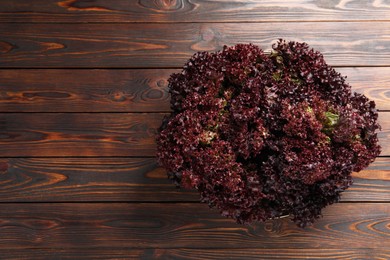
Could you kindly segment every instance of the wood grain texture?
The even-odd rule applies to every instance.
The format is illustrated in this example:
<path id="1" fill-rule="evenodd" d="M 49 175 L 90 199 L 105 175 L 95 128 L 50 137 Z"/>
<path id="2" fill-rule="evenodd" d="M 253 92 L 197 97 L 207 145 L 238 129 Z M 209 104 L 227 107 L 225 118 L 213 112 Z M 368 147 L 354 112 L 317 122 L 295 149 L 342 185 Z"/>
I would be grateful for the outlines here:
<path id="1" fill-rule="evenodd" d="M 167 80 L 172 73 L 180 72 L 180 69 L 145 69 L 137 70 L 117 69 L 113 70 L 99 69 L 94 70 L 54 69 L 10 69 L 8 70 L 0 70 L 0 112 L 135 112 L 170 112 L 168 88 Z M 366 67 L 364 68 L 336 68 L 342 75 L 346 76 L 354 91 L 364 94 L 376 102 L 378 110 L 390 110 L 390 91 L 388 87 L 390 83 L 390 67 Z"/>
<path id="2" fill-rule="evenodd" d="M 293 0 L 289 1 L 233 0 L 46 0 L 24 1 L 2 0 L 0 7 L 0 259 L 258 259 L 390 259 L 390 85 L 390 6 L 388 0 L 359 1 L 355 0 Z M 300 229 L 286 219 L 277 220 L 243 226 L 221 216 L 199 201 L 198 192 L 177 189 L 166 177 L 166 172 L 155 163 L 155 134 L 164 115 L 170 111 L 167 78 L 187 61 L 195 51 L 219 51 L 223 45 L 252 42 L 269 51 L 272 43 L 282 37 L 288 40 L 304 41 L 324 54 L 326 61 L 347 77 L 354 90 L 367 96 L 376 102 L 380 112 L 382 155 L 370 167 L 358 173 L 353 173 L 354 185 L 342 195 L 342 202 L 325 208 L 324 216 L 311 227 Z"/>
<path id="3" fill-rule="evenodd" d="M 330 206 L 323 211 L 324 217 L 316 222 L 314 226 L 304 229 L 299 228 L 287 219 L 270 221 L 265 224 L 240 225 L 231 220 L 223 217 L 203 204 L 169 204 L 83 203 L 53 203 L 37 204 L 25 203 L 11 204 L 0 204 L 0 247 L 9 249 L 30 248 L 127 248 L 259 248 L 338 248 L 342 245 L 347 245 L 351 249 L 357 248 L 390 249 L 390 203 L 382 203 L 338 204 Z"/>
<path id="4" fill-rule="evenodd" d="M 382 128 L 378 135 L 379 142 L 382 148 L 381 151 L 381 156 L 390 156 L 390 141 L 389 143 L 390 135 L 390 113 L 384 112 L 383 113 L 379 113 L 379 116 L 378 121 Z"/>
<path id="5" fill-rule="evenodd" d="M 0 70 L 0 112 L 7 112 L 128 112 L 163 112 L 170 111 L 168 88 L 167 80 L 170 74 L 179 70 L 124 70 L 120 69 L 112 70 L 89 70 L 27 69 L 19 69 L 15 70 Z"/>
<path id="6" fill-rule="evenodd" d="M 154 24 L 97 24 L 0 24 L 0 67 L 5 68 L 25 67 L 36 68 L 87 68 L 94 68 L 121 67 L 126 68 L 175 67 L 182 66 L 195 51 L 213 51 L 221 49 L 223 45 L 233 45 L 237 43 L 247 43 L 251 42 L 260 46 L 266 50 L 270 50 L 271 46 L 277 39 L 282 37 L 289 40 L 306 41 L 312 47 L 322 52 L 329 64 L 340 66 L 381 66 L 390 65 L 390 33 L 390 22 L 346 22 L 341 25 L 336 22 L 318 23 L 247 23 L 243 24 L 231 23 Z"/>
<path id="7" fill-rule="evenodd" d="M 365 95 L 370 99 L 375 101 L 377 109 L 382 110 L 390 110 L 390 67 L 386 67 L 380 68 L 381 67 L 372 68 L 365 67 L 361 68 L 337 68 L 335 69 L 343 75 L 343 76 L 347 76 L 347 82 L 352 86 L 352 90 Z"/>
<path id="8" fill-rule="evenodd" d="M 0 114 L 0 156 L 86 156 L 153 156 L 155 153 L 155 136 L 156 130 L 161 124 L 164 114 L 125 114 L 127 113 L 103 114 L 97 113 L 93 114 L 85 113 L 79 114 L 69 113 L 65 114 L 59 113 L 30 114 L 20 113 L 13 113 L 9 114 Z"/>
<path id="9" fill-rule="evenodd" d="M 51 202 L 93 201 L 97 202 L 114 201 L 199 201 L 199 195 L 195 192 L 176 188 L 172 182 L 168 180 L 166 172 L 157 166 L 155 158 L 9 158 L 0 160 L 0 202 Z"/>
<path id="10" fill-rule="evenodd" d="M 133 202 L 166 202 L 170 201 L 197 202 L 200 197 L 196 191 L 176 188 L 172 182 L 168 180 L 166 171 L 158 167 L 155 158 L 2 158 L 0 162 L 0 202 L 68 202 L 81 201 L 108 202 L 112 201 Z M 377 160 L 366 169 L 358 173 L 353 173 L 354 185 L 342 194 L 341 201 L 346 202 L 377 201 L 390 202 L 390 158 L 377 158 Z"/>
<path id="11" fill-rule="evenodd" d="M 386 260 L 390 258 L 390 250 L 386 249 L 368 248 L 351 249 L 347 247 L 345 248 L 329 249 L 325 248 L 317 249 L 313 248 L 303 249 L 299 248 L 289 249 L 248 248 L 238 249 L 230 248 L 208 249 L 202 248 L 196 249 L 188 248 L 166 249 L 162 248 L 150 249 L 126 249 L 122 248 L 106 249 L 37 249 L 26 249 L 0 250 L 0 254 L 8 260 L 14 260 L 27 259 L 31 260 L 50 259 L 102 259 L 106 260 L 129 259 L 146 259 L 193 260 L 215 260 L 219 259 L 226 260 L 226 259 L 233 260 L 262 259 L 289 260 L 293 259 L 297 260 L 306 259 L 326 260 L 342 260 L 361 259 Z"/>
<path id="12" fill-rule="evenodd" d="M 37 0 L 26 2 L 3 0 L 0 15 L 0 22 L 42 22 L 46 23 L 105 22 L 198 22 L 251 22 L 256 21 L 260 22 L 281 21 L 329 21 L 336 20 L 340 21 L 363 20 L 390 20 L 389 7 L 386 1 L 379 0 L 367 2 L 363 1 L 345 1 L 341 0 L 331 1 L 325 1 L 317 0 L 309 2 L 303 0 L 281 1 L 283 0 L 265 2 L 258 0 L 253 1 L 223 0 L 218 1 L 206 0 L 142 0 L 134 1 L 112 0 L 108 1 L 100 0 L 91 1 L 85 0 Z"/>
<path id="13" fill-rule="evenodd" d="M 155 140 L 156 132 L 166 114 L 162 113 L 51 113 L 2 113 L 0 117 L 0 157 L 12 157 L 61 156 L 154 156 L 156 147 Z M 378 120 L 382 127 L 382 131 L 377 134 L 382 148 L 381 156 L 390 156 L 390 143 L 386 141 L 390 138 L 390 112 L 381 112 Z"/>

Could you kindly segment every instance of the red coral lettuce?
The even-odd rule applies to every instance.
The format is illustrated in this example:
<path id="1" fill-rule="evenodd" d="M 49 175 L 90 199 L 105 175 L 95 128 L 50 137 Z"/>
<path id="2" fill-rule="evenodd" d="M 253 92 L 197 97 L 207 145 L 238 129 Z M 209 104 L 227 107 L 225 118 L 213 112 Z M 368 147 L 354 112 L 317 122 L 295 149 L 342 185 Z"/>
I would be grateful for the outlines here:
<path id="1" fill-rule="evenodd" d="M 184 188 L 195 188 L 200 192 L 201 200 L 219 209 L 224 216 L 228 216 L 240 223 L 265 220 L 288 214 L 296 224 L 302 227 L 311 223 L 321 215 L 321 209 L 339 200 L 340 194 L 352 184 L 351 173 L 367 167 L 380 152 L 376 133 L 379 128 L 374 102 L 369 100 L 363 95 L 351 92 L 351 88 L 340 74 L 325 63 L 323 56 L 305 43 L 279 41 L 267 55 L 258 47 L 251 44 L 239 44 L 215 53 L 200 52 L 195 54 L 186 64 L 182 72 L 171 75 L 169 80 L 172 114 L 164 120 L 157 137 L 158 161 L 169 173 L 169 177 Z"/>

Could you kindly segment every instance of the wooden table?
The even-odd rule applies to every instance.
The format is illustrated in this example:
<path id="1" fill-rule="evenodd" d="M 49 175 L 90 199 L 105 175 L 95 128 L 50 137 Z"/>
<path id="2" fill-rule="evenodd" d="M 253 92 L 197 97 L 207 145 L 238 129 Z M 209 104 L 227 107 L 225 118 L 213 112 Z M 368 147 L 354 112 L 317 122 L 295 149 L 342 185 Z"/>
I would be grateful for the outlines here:
<path id="1" fill-rule="evenodd" d="M 345 0 L 336 1 L 186 0 L 42 0 L 24 1 L 1 0 L 0 10 L 0 259 L 294 259 L 390 259 L 390 3 L 384 0 L 361 1 Z M 380 157 L 367 169 L 354 175 L 355 183 L 342 197 L 342 203 L 325 208 L 323 217 L 311 227 L 300 229 L 286 219 L 247 226 L 238 225 L 198 202 L 198 195 L 194 192 L 178 190 L 166 179 L 166 173 L 156 165 L 154 134 L 164 115 L 170 111 L 167 79 L 171 73 L 177 71 L 195 51 L 215 51 L 226 45 L 252 42 L 269 51 L 271 44 L 281 37 L 290 40 L 305 41 L 324 54 L 327 61 L 345 75 L 355 91 L 362 93 L 375 100 L 380 111 L 379 120 L 383 128 L 379 135 L 383 151 Z"/>

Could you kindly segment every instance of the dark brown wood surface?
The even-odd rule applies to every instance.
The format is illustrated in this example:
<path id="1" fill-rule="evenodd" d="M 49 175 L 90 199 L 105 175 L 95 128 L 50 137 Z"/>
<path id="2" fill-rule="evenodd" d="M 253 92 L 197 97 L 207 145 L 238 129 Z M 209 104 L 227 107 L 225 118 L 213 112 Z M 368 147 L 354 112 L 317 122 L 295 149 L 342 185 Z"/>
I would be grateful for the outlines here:
<path id="1" fill-rule="evenodd" d="M 371 259 L 386 260 L 390 258 L 390 250 L 381 248 L 379 249 L 363 248 L 355 249 L 341 247 L 336 249 L 320 248 L 310 248 L 306 249 L 298 248 L 291 249 L 253 248 L 247 248 L 241 249 L 229 248 L 229 250 L 217 248 L 209 249 L 180 248 L 168 249 L 162 248 L 150 249 L 152 248 L 140 249 L 116 248 L 108 249 L 31 249 L 27 252 L 16 249 L 0 250 L 0 254 L 8 260 L 14 260 L 27 259 L 31 260 L 52 259 L 97 259 L 101 260 L 134 259 L 159 259 L 163 260 L 167 259 L 174 260 L 185 259 L 196 260 L 215 259 L 228 260 L 250 259 L 293 260 L 312 259 L 314 255 L 316 260 L 340 260 L 363 259 Z"/>
<path id="2" fill-rule="evenodd" d="M 0 111 L 15 112 L 166 112 L 170 111 L 168 88 L 168 81 L 169 75 L 180 70 L 164 69 L 147 70 L 105 69 L 86 70 L 64 69 L 11 69 L 9 70 L 0 70 Z M 387 73 L 383 73 L 383 75 L 375 74 L 386 82 Z M 384 89 L 383 85 L 376 87 Z M 385 105 L 386 100 L 381 99 Z"/>
<path id="3" fill-rule="evenodd" d="M 22 113 L 5 113 L 0 115 L 0 144 L 2 148 L 0 151 L 0 157 L 9 156 L 116 156 L 155 156 L 155 136 L 156 130 L 160 125 L 165 114 L 154 113 L 150 114 L 142 113 L 67 113 L 34 113 L 30 114 Z"/>
<path id="4" fill-rule="evenodd" d="M 0 5 L 0 259 L 288 259 L 390 259 L 390 6 L 386 0 L 360 1 L 340 0 L 328 1 L 194 0 L 43 0 L 25 1 L 3 0 Z M 354 184 L 342 194 L 341 203 L 326 207 L 322 218 L 310 227 L 300 229 L 286 219 L 277 220 L 243 226 L 223 217 L 200 202 L 197 191 L 178 189 L 167 179 L 165 170 L 158 166 L 155 157 L 155 133 L 163 118 L 170 110 L 167 80 L 170 74 L 178 71 L 194 52 L 220 50 L 223 45 L 253 42 L 267 51 L 278 38 L 303 41 L 324 54 L 326 61 L 347 78 L 354 91 L 364 94 L 376 102 L 382 131 L 378 134 L 383 151 L 373 164 L 359 173 L 353 173 Z"/>
<path id="5" fill-rule="evenodd" d="M 259 22 L 282 21 L 323 21 L 390 20 L 387 1 L 347 1 L 343 0 L 329 1 L 316 0 L 309 2 L 303 0 L 275 1 L 248 1 L 226 0 L 221 1 L 199 0 L 131 0 L 127 1 L 121 0 L 97 0 L 93 1 L 87 0 L 44 0 L 24 1 L 2 0 L 2 9 L 0 13 L 0 22 L 16 22 L 21 23 L 25 22 L 56 23 L 95 22 L 113 22 L 117 23 L 132 22 L 160 22 L 164 23 L 183 22 L 238 22 L 255 21 Z"/>
<path id="6" fill-rule="evenodd" d="M 278 38 L 284 38 L 290 40 L 305 41 L 324 54 L 328 63 L 334 66 L 390 66 L 390 39 L 385 35 L 390 35 L 390 22 L 372 22 L 368 23 L 364 22 L 344 22 L 341 27 L 339 22 L 287 23 L 210 23 L 158 24 L 151 23 L 143 24 L 134 23 L 128 24 L 27 24 L 0 24 L 0 68 L 13 68 L 18 67 L 41 68 L 104 68 L 111 67 L 132 68 L 175 67 L 182 66 L 195 51 L 213 51 L 221 49 L 225 45 L 233 45 L 237 43 L 254 43 L 269 51 Z"/>
<path id="7" fill-rule="evenodd" d="M 2 188 L 0 192 L 0 202 L 70 202 L 75 201 L 80 202 L 84 201 L 103 202 L 115 201 L 128 202 L 167 202 L 171 201 L 198 202 L 200 197 L 197 192 L 183 189 L 177 189 L 167 177 L 166 171 L 158 166 L 154 158 L 111 158 L 0 158 L 0 184 Z M 390 197 L 390 158 L 379 158 L 366 169 L 358 173 L 353 173 L 354 183 L 348 190 L 343 193 L 341 198 L 343 202 L 358 202 L 362 201 L 381 202 L 388 202 Z"/>
<path id="8" fill-rule="evenodd" d="M 43 156 L 155 156 L 155 141 L 156 133 L 166 113 L 2 113 L 0 117 L 0 144 L 3 149 L 0 150 L 0 157 L 11 157 L 20 156 L 24 157 Z M 387 141 L 390 137 L 390 112 L 380 112 L 378 121 L 383 129 L 378 135 L 382 150 L 381 156 L 390 156 L 390 145 Z"/>
<path id="9" fill-rule="evenodd" d="M 180 69 L 98 69 L 91 70 L 57 69 L 10 69 L 8 70 L 0 70 L 0 112 L 7 112 L 170 112 L 168 85 L 167 80 L 172 73 L 180 72 Z M 376 102 L 378 110 L 390 110 L 390 91 L 388 87 L 390 80 L 390 67 L 378 67 L 350 68 L 336 68 L 338 72 L 347 77 L 347 81 L 354 91 L 364 94 Z"/>
<path id="10" fill-rule="evenodd" d="M 221 217 L 216 210 L 210 210 L 207 205 L 196 203 L 177 203 L 173 204 L 147 203 L 130 204 L 126 203 L 50 203 L 41 204 L 20 203 L 7 203 L 1 205 L 1 215 L 0 220 L 2 232 L 0 247 L 11 249 L 26 248 L 82 248 L 86 247 L 105 248 L 245 248 L 309 248 L 315 246 L 321 248 L 339 248 L 360 249 L 364 244 L 371 248 L 388 249 L 390 245 L 390 235 L 388 231 L 390 220 L 390 203 L 340 203 L 324 209 L 323 218 L 318 220 L 315 226 L 304 229 L 298 227 L 286 218 L 280 220 L 270 221 L 264 224 L 239 225 L 232 220 Z"/>

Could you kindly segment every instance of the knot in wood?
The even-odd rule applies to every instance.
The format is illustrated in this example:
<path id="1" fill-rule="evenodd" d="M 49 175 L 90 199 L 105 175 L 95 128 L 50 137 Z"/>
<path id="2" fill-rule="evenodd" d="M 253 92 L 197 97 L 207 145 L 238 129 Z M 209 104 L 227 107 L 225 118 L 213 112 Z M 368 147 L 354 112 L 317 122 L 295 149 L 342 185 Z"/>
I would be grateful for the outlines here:
<path id="1" fill-rule="evenodd" d="M 126 98 L 127 94 L 123 91 L 115 90 L 111 90 L 113 91 L 110 91 L 109 95 L 111 100 L 117 102 L 122 102 L 126 100 Z"/>
<path id="2" fill-rule="evenodd" d="M 160 88 L 167 88 L 168 87 L 168 83 L 167 80 L 162 79 L 157 82 L 157 86 Z"/>
<path id="3" fill-rule="evenodd" d="M 279 219 L 275 219 L 273 220 L 268 220 L 264 225 L 264 230 L 269 233 L 272 234 L 277 234 L 281 233 L 282 225 L 282 221 Z"/>
<path id="4" fill-rule="evenodd" d="M 206 28 L 208 29 L 203 29 L 201 33 L 202 35 L 202 40 L 206 41 L 210 41 L 214 39 L 215 35 L 214 31 L 210 28 Z"/>
<path id="5" fill-rule="evenodd" d="M 156 5 L 159 9 L 169 11 L 182 9 L 184 4 L 183 4 L 182 0 L 155 0 L 155 3 Z"/>

